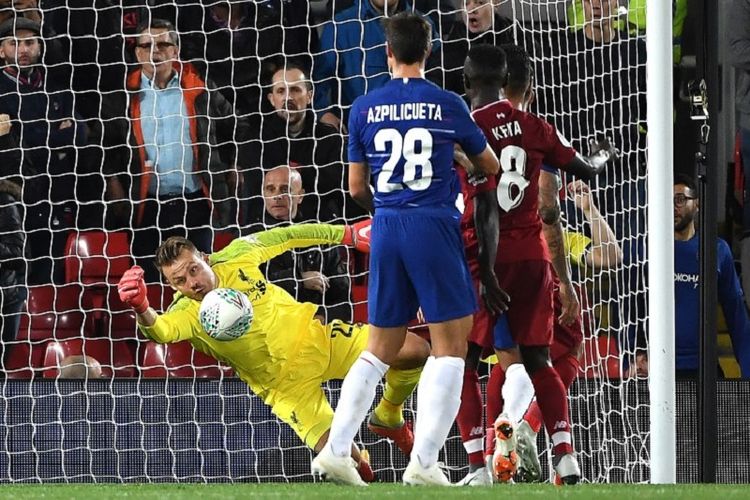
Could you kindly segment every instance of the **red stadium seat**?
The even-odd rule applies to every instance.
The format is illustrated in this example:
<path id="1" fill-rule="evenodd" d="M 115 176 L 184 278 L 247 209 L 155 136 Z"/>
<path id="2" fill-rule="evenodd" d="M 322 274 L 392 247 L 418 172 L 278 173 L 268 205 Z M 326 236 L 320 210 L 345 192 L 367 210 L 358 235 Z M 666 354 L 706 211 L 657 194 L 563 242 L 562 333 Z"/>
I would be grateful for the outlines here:
<path id="1" fill-rule="evenodd" d="M 171 287 L 158 284 L 149 284 L 147 287 L 147 296 L 150 306 L 158 312 L 162 312 L 168 308 L 172 301 L 175 292 Z"/>
<path id="2" fill-rule="evenodd" d="M 45 285 L 28 287 L 29 294 L 26 303 L 26 313 L 22 314 L 21 324 L 17 338 L 19 340 L 58 339 L 81 336 L 84 322 L 84 316 L 81 310 L 81 287 L 77 285 L 66 285 L 60 286 Z"/>
<path id="3" fill-rule="evenodd" d="M 352 300 L 354 307 L 353 317 L 355 322 L 367 323 L 367 284 L 363 285 L 352 285 Z"/>
<path id="4" fill-rule="evenodd" d="M 65 357 L 73 355 L 84 355 L 93 357 L 101 364 L 103 377 L 109 378 L 113 376 L 120 377 L 133 377 L 137 375 L 135 359 L 135 343 L 127 340 L 114 340 L 102 338 L 96 339 L 71 339 L 63 341 L 55 341 L 48 343 L 44 359 L 44 378 L 53 378 L 58 376 L 60 363 Z"/>
<path id="5" fill-rule="evenodd" d="M 153 342 L 141 343 L 141 372 L 144 377 L 155 378 L 175 377 L 190 378 L 220 378 L 222 373 L 226 376 L 232 376 L 233 372 L 230 368 L 222 365 L 214 359 L 194 349 L 189 342 L 180 342 L 166 345 Z"/>
<path id="6" fill-rule="evenodd" d="M 131 265 L 130 247 L 126 233 L 120 232 L 87 231 L 78 233 L 74 232 L 69 235 L 66 246 L 65 271 L 66 281 L 70 283 L 80 282 L 86 285 L 99 285 L 116 284 L 122 275 Z"/>
<path id="7" fill-rule="evenodd" d="M 221 250 L 227 246 L 235 239 L 235 235 L 229 231 L 214 231 L 213 242 L 213 251 L 217 252 Z"/>
<path id="8" fill-rule="evenodd" d="M 27 341 L 17 341 L 12 343 L 6 347 L 8 351 L 5 357 L 5 364 L 4 371 L 7 377 L 13 379 L 30 379 L 36 374 L 41 374 L 46 349 L 47 341 L 39 341 L 31 342 Z"/>

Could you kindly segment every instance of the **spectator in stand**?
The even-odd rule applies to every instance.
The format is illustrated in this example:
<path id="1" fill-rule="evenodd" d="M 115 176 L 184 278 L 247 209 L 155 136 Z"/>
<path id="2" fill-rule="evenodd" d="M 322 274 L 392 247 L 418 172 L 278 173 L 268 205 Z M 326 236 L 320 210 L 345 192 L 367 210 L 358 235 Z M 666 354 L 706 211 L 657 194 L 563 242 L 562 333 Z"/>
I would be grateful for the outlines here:
<path id="1" fill-rule="evenodd" d="M 699 262 L 698 258 L 699 240 L 695 225 L 695 219 L 699 209 L 698 191 L 694 180 L 683 174 L 675 176 L 674 182 L 675 296 L 676 368 L 678 376 L 693 377 L 698 376 L 700 343 L 699 330 Z M 735 357 L 740 367 L 742 378 L 750 377 L 750 320 L 745 304 L 744 295 L 734 265 L 733 257 L 729 245 L 720 237 L 717 244 L 718 276 L 718 302 L 722 309 L 732 342 Z M 646 351 L 641 351 L 637 357 L 637 371 L 639 375 L 648 375 L 648 361 Z M 719 366 L 719 374 L 723 377 L 723 372 Z"/>
<path id="2" fill-rule="evenodd" d="M 62 282 L 62 264 L 58 261 L 63 255 L 67 230 L 73 220 L 76 159 L 75 149 L 86 144 L 87 136 L 85 126 L 75 111 L 73 93 L 56 79 L 50 78 L 41 62 L 42 45 L 40 24 L 23 16 L 6 20 L 0 27 L 0 56 L 5 64 L 0 75 L 0 114 L 9 114 L 12 124 L 10 132 L 13 141 L 23 149 L 28 170 L 23 172 L 23 201 L 26 207 L 24 230 L 27 234 L 27 243 L 33 263 L 29 268 L 28 284 Z"/>
<path id="3" fill-rule="evenodd" d="M 304 191 L 309 194 L 301 203 L 306 220 L 331 221 L 343 218 L 351 219 L 364 212 L 344 194 L 347 183 L 344 166 L 344 140 L 335 128 L 318 120 L 312 110 L 313 88 L 306 69 L 298 62 L 288 61 L 272 67 L 267 99 L 275 112 L 265 118 L 261 132 L 261 140 L 248 142 L 241 154 L 247 163 L 268 169 L 282 165 L 291 165 L 301 174 Z M 262 181 L 260 167 L 245 171 L 245 182 L 250 196 L 250 215 L 259 213 L 253 195 L 260 194 Z"/>
<path id="4" fill-rule="evenodd" d="M 728 30 L 729 53 L 729 61 L 735 68 L 738 75 L 735 104 L 739 117 L 739 121 L 741 144 L 741 155 L 745 179 L 743 225 L 743 235 L 741 257 L 743 274 L 742 279 L 744 290 L 750 290 L 750 130 L 750 0 L 738 0 L 732 4 Z M 746 302 L 749 307 L 750 302 Z"/>
<path id="5" fill-rule="evenodd" d="M 0 347 L 0 366 L 4 368 L 6 345 L 16 339 L 20 322 L 20 314 L 23 309 L 27 293 L 24 283 L 24 270 L 25 266 L 24 253 L 25 236 L 22 222 L 21 191 L 20 186 L 0 174 L 0 332 L 2 336 Z M 16 154 L 19 150 L 8 146 L 12 138 L 10 134 L 11 126 L 8 114 L 0 114 L 0 160 L 3 164 L 2 169 L 11 161 L 19 161 Z"/>
<path id="6" fill-rule="evenodd" d="M 184 33 L 182 54 L 184 59 L 190 61 L 210 80 L 214 82 L 230 103 L 235 104 L 238 114 L 247 115 L 254 131 L 260 128 L 263 99 L 260 83 L 261 75 L 261 60 L 271 56 L 283 54 L 309 58 L 311 44 L 317 41 L 317 32 L 305 23 L 306 2 L 298 0 L 286 2 L 282 10 L 279 2 L 251 2 L 232 0 L 211 2 L 204 7 L 194 3 L 181 6 L 177 19 L 179 32 Z M 183 9 L 189 9 L 190 15 L 183 15 Z"/>
<path id="7" fill-rule="evenodd" d="M 500 2 L 496 0 L 459 0 L 459 20 L 446 24 L 442 34 L 443 47 L 442 56 L 442 71 L 433 71 L 427 73 L 428 78 L 444 88 L 462 95 L 464 92 L 463 67 L 470 45 L 479 44 L 501 45 L 514 43 L 512 27 L 514 23 L 509 19 L 500 15 L 495 8 Z"/>
<path id="8" fill-rule="evenodd" d="M 150 23 L 139 27 L 136 54 L 140 67 L 128 75 L 126 92 L 113 98 L 108 105 L 113 119 L 105 121 L 105 145 L 112 146 L 111 159 L 106 159 L 108 200 L 120 201 L 114 206 L 120 216 L 132 215 L 133 251 L 139 262 L 151 261 L 160 241 L 170 235 L 186 233 L 201 251 L 211 252 L 212 209 L 209 201 L 227 200 L 226 193 L 236 193 L 237 185 L 235 134 L 247 135 L 247 127 L 244 121 L 236 119 L 229 103 L 210 81 L 204 80 L 190 63 L 181 62 L 179 58 L 179 40 L 172 23 L 161 19 L 152 19 Z M 148 281 L 159 280 L 158 270 L 151 265 L 144 265 Z M 223 222 L 232 216 L 225 202 L 224 211 L 217 214 Z"/>
<path id="9" fill-rule="evenodd" d="M 268 280 L 284 289 L 299 302 L 310 302 L 320 306 L 318 316 L 324 324 L 334 319 L 350 321 L 352 313 L 349 294 L 350 286 L 347 269 L 341 258 L 337 248 L 323 249 L 319 247 L 309 247 L 304 249 L 290 250 L 268 261 L 261 268 Z M 297 170 L 288 166 L 279 166 L 268 171 L 264 178 L 263 196 L 265 207 L 262 223 L 255 226 L 257 231 L 304 221 L 300 211 L 300 203 L 305 192 L 301 175 Z"/>
<path id="10" fill-rule="evenodd" d="M 58 378 L 67 379 L 97 379 L 103 377 L 101 365 L 98 360 L 90 356 L 80 355 L 71 355 L 66 357 L 60 362 Z"/>
<path id="11" fill-rule="evenodd" d="M 335 15 L 334 20 L 325 24 L 322 32 L 319 51 L 316 53 L 313 76 L 316 86 L 314 110 L 322 115 L 320 120 L 340 130 L 342 117 L 345 124 L 348 119 L 348 110 L 355 98 L 383 85 L 391 80 L 385 49 L 385 33 L 382 23 L 383 17 L 389 17 L 399 12 L 413 10 L 412 2 L 408 0 L 356 0 L 353 6 Z M 432 44 L 433 56 L 428 63 L 429 68 L 439 63 L 439 40 L 437 30 L 432 26 L 433 39 Z M 336 92 L 339 87 L 342 93 Z"/>

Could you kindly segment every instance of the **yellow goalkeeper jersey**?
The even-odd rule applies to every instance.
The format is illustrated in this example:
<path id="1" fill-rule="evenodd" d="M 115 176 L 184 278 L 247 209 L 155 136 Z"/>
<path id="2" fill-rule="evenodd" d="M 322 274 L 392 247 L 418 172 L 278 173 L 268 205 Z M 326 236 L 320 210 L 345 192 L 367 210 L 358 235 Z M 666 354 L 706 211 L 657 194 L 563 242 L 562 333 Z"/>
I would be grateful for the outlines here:
<path id="1" fill-rule="evenodd" d="M 310 328 L 318 308 L 314 304 L 298 302 L 283 289 L 267 281 L 259 269 L 259 265 L 293 248 L 324 244 L 339 244 L 344 236 L 344 226 L 317 224 L 300 224 L 261 232 L 235 240 L 223 250 L 209 256 L 209 263 L 217 278 L 217 287 L 231 288 L 245 293 L 253 306 L 254 318 L 248 331 L 240 338 L 230 341 L 215 340 L 204 331 L 199 322 L 200 302 L 178 293 L 166 312 L 158 316 L 152 327 L 138 325 L 144 335 L 159 343 L 189 341 L 196 349 L 232 366 L 240 378 L 248 384 L 255 393 L 265 399 L 269 392 L 284 380 L 297 363 L 288 363 L 304 351 L 309 354 L 312 348 L 324 354 L 330 339 L 325 338 L 325 328 Z"/>
<path id="2" fill-rule="evenodd" d="M 579 267 L 585 267 L 585 255 L 589 248 L 592 242 L 592 240 L 584 234 L 572 231 L 565 230 L 563 231 L 564 239 L 564 250 L 572 265 Z"/>

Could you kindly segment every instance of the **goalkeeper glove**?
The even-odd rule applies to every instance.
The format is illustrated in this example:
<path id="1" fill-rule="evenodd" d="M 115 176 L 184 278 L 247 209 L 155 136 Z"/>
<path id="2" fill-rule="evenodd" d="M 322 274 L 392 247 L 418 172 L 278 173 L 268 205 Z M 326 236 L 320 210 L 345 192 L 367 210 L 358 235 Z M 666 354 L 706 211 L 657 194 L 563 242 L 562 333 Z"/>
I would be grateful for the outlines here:
<path id="1" fill-rule="evenodd" d="M 124 273 L 118 284 L 118 292 L 120 300 L 132 308 L 138 314 L 142 314 L 148 309 L 149 305 L 146 286 L 143 276 L 144 272 L 141 267 L 135 265 Z"/>
<path id="2" fill-rule="evenodd" d="M 353 247 L 357 250 L 364 253 L 369 253 L 370 249 L 370 235 L 372 219 L 368 219 L 354 224 L 345 226 L 344 236 L 340 244 Z"/>

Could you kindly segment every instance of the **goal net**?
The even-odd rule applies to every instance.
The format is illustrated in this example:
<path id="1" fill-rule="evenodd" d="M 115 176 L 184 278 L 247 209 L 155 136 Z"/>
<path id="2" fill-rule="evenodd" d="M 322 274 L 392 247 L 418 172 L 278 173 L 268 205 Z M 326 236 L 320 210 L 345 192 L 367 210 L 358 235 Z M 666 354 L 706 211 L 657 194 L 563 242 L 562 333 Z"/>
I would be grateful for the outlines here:
<path id="1" fill-rule="evenodd" d="M 134 262 L 146 267 L 150 302 L 158 311 L 168 307 L 172 294 L 149 262 L 158 243 L 171 234 L 185 234 L 206 253 L 224 247 L 233 237 L 280 224 L 292 214 L 295 221 L 353 222 L 363 215 L 346 193 L 346 130 L 321 123 L 344 123 L 352 99 L 389 79 L 379 18 L 369 0 L 316 0 L 123 2 L 70 0 L 0 11 L 0 17 L 41 21 L 42 46 L 22 43 L 0 77 L 0 134 L 7 114 L 11 130 L 0 137 L 2 178 L 20 183 L 20 198 L 0 198 L 3 224 L 15 209 L 21 226 L 0 226 L 0 248 L 24 234 L 27 251 L 4 257 L 0 268 L 5 376 L 0 431 L 0 481 L 308 481 L 311 453 L 228 368 L 184 345 L 157 346 L 137 333 L 134 315 L 120 302 L 113 285 Z M 606 261 L 606 270 L 572 266 L 582 301 L 585 336 L 581 375 L 571 390 L 571 417 L 585 481 L 645 482 L 649 479 L 648 400 L 644 377 L 635 375 L 637 347 L 645 347 L 645 64 L 644 38 L 633 12 L 584 12 L 576 1 L 501 1 L 486 27 L 481 1 L 416 1 L 434 25 L 436 38 L 427 76 L 440 85 L 461 93 L 461 68 L 469 43 L 514 41 L 525 46 L 535 61 L 536 109 L 586 155 L 590 139 L 610 137 L 622 157 L 591 185 L 594 201 L 616 235 L 623 261 Z M 315 250 L 296 253 L 265 272 L 302 300 L 319 300 L 324 316 L 365 319 L 367 266 L 361 255 Z M 407 462 L 397 448 L 363 429 L 357 439 L 371 450 L 372 466 L 383 480 L 398 480 Z M 570 196 L 562 196 L 567 228 L 593 240 L 590 252 L 601 250 L 603 234 L 592 234 L 592 224 Z M 460 438 L 453 432 L 442 456 L 455 481 L 468 470 Z M 310 291 L 302 277 L 308 271 L 326 274 L 331 284 L 324 297 Z M 165 36 L 141 37 L 136 27 L 155 18 L 166 20 Z M 35 36 L 33 24 L 16 23 L 16 38 Z M 159 73 L 171 57 L 180 73 Z M 549 464 L 546 439 L 539 437 L 543 463 Z M 407 402 L 407 419 L 414 419 L 414 399 Z M 327 387 L 335 405 L 339 384 Z"/>

